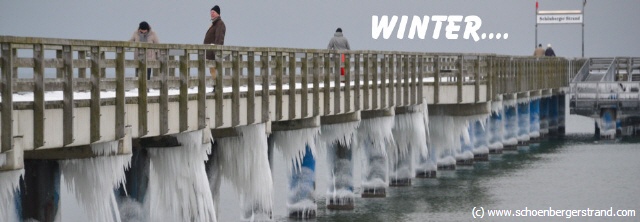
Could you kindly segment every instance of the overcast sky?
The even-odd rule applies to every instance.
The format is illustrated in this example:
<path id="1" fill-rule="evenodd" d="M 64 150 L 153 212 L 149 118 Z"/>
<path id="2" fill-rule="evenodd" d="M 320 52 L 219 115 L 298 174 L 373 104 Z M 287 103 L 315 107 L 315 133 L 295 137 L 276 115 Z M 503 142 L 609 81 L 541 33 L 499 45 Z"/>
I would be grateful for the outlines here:
<path id="1" fill-rule="evenodd" d="M 358 50 L 377 50 L 443 52 L 492 53 L 512 55 L 532 55 L 535 39 L 535 0 L 405 0 L 401 1 L 361 0 L 342 1 L 338 0 L 312 1 L 286 0 L 271 1 L 253 0 L 234 1 L 116 0 L 98 1 L 76 0 L 0 0 L 0 35 L 109 40 L 128 40 L 140 21 L 148 21 L 163 43 L 201 44 L 210 22 L 209 12 L 213 5 L 220 4 L 222 17 L 227 26 L 226 45 L 307 48 L 325 48 L 337 27 L 341 27 L 352 48 Z M 588 0 L 585 9 L 585 57 L 640 56 L 640 0 Z M 374 15 L 409 16 L 409 26 L 413 16 L 458 15 L 465 17 L 475 15 L 483 21 L 478 33 L 508 33 L 508 39 L 486 39 L 477 41 L 461 38 L 466 25 L 462 22 L 458 39 L 453 40 L 445 38 L 444 23 L 438 40 L 432 38 L 436 22 L 429 22 L 426 39 L 400 39 L 396 37 L 397 26 L 390 39 L 372 39 L 372 19 Z M 565 25 L 539 25 L 538 30 L 538 41 L 544 45 L 551 43 L 558 56 L 581 57 L 582 26 L 578 24 Z M 539 0 L 540 10 L 581 10 L 583 0 Z"/>

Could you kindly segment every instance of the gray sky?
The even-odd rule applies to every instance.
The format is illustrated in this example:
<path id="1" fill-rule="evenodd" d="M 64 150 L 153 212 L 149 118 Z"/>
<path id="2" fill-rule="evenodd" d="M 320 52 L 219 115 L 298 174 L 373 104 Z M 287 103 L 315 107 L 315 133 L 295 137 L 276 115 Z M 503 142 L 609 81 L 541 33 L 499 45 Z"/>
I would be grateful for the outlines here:
<path id="1" fill-rule="evenodd" d="M 209 11 L 214 4 L 220 5 L 222 17 L 227 27 L 226 45 L 307 48 L 325 48 L 337 27 L 342 28 L 353 49 L 362 50 L 376 50 L 444 52 L 493 53 L 512 55 L 532 55 L 535 38 L 535 0 L 406 0 L 402 1 L 360 0 L 343 1 L 337 0 L 313 1 L 282 0 L 274 1 L 246 0 L 242 1 L 162 0 L 119 0 L 97 1 L 75 0 L 0 0 L 0 35 L 109 40 L 127 40 L 142 20 L 148 21 L 163 43 L 200 44 L 209 25 Z M 585 9 L 585 57 L 640 56 L 640 0 L 589 0 Z M 477 33 L 509 33 L 509 39 L 474 41 L 461 38 L 466 24 L 462 23 L 457 41 L 444 38 L 444 24 L 439 39 L 432 39 L 435 23 L 430 21 L 425 39 L 397 39 L 395 30 L 389 39 L 371 38 L 372 15 L 409 16 L 409 26 L 413 16 L 454 15 L 470 16 L 475 15 L 482 19 L 482 25 Z M 539 25 L 538 40 L 544 45 L 551 43 L 558 56 L 581 57 L 581 24 L 565 25 Z M 539 0 L 540 10 L 550 10 L 581 9 L 583 0 Z"/>

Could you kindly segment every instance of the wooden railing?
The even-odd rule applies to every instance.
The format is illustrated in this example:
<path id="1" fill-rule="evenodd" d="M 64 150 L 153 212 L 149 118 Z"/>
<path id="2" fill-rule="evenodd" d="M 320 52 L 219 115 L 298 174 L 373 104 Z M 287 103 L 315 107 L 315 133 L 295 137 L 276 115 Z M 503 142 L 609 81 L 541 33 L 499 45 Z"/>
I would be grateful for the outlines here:
<path id="1" fill-rule="evenodd" d="M 179 127 L 181 132 L 187 130 L 188 101 L 197 101 L 197 129 L 206 128 L 206 100 L 214 99 L 215 123 L 212 128 L 223 126 L 223 121 L 230 119 L 232 127 L 240 125 L 240 98 L 246 98 L 246 124 L 346 113 L 358 110 L 371 110 L 420 104 L 425 97 L 429 103 L 439 104 L 444 96 L 441 87 L 457 86 L 457 103 L 472 103 L 492 100 L 496 95 L 542 89 L 563 87 L 568 85 L 571 67 L 580 67 L 584 61 L 561 58 L 540 58 L 483 54 L 427 53 L 359 50 L 345 51 L 310 49 L 244 47 L 229 46 L 137 43 L 117 41 L 102 41 L 0 36 L 2 82 L 0 86 L 2 97 L 2 152 L 11 149 L 12 127 L 12 113 L 14 109 L 33 109 L 34 129 L 43 129 L 45 109 L 63 108 L 63 128 L 73 128 L 74 107 L 90 107 L 91 142 L 100 140 L 100 106 L 115 106 L 116 138 L 124 136 L 125 104 L 138 104 L 139 135 L 146 135 L 148 103 L 158 103 L 160 108 L 160 134 L 168 133 L 168 102 L 179 102 Z M 138 90 L 137 97 L 125 97 L 125 91 L 135 88 L 142 89 L 152 88 L 160 90 L 159 96 L 150 98 L 146 90 Z M 33 92 L 33 101 L 14 102 L 11 95 L 25 92 Z M 63 91 L 62 101 L 45 101 L 44 93 L 49 91 Z M 473 86 L 475 97 L 470 101 L 463 99 L 463 86 Z M 43 146 L 44 130 L 35 130 L 34 146 Z M 231 99 L 231 116 L 223 116 L 223 99 Z M 90 92 L 91 100 L 74 100 L 74 92 Z M 144 56 L 147 50 L 154 50 L 159 54 L 158 59 L 151 61 Z M 115 91 L 115 98 L 100 98 L 100 91 Z M 217 69 L 218 77 L 214 83 L 208 73 L 211 66 Z M 206 50 L 216 51 L 216 60 L 205 60 Z M 64 144 L 73 143 L 73 135 L 65 133 Z M 154 76 L 149 80 L 145 79 L 148 67 L 154 70 Z M 266 107 L 275 102 L 275 118 Z M 206 91 L 205 87 L 216 84 L 214 94 Z M 179 95 L 169 95 L 170 88 L 179 89 Z M 283 96 L 290 97 L 287 108 L 283 104 Z M 256 104 L 262 105 L 261 114 L 256 115 Z M 197 94 L 188 94 L 188 88 L 197 88 Z M 275 95 L 275 101 L 270 101 L 267 95 Z M 224 87 L 230 87 L 232 91 L 223 93 Z M 434 89 L 432 94 L 425 92 L 425 88 Z M 338 58 L 345 54 L 345 63 Z M 341 77 L 341 67 L 346 71 Z M 485 96 L 480 92 L 485 86 Z M 295 108 L 301 108 L 298 116 Z"/>

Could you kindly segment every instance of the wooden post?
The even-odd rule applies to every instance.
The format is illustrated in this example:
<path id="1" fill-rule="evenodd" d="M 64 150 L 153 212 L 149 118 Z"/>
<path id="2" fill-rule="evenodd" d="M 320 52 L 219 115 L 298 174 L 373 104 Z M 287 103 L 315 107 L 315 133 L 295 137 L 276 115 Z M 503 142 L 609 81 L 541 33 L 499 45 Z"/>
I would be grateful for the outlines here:
<path id="1" fill-rule="evenodd" d="M 100 87 L 102 72 L 103 69 L 100 66 L 102 59 L 103 54 L 98 46 L 92 46 L 91 49 L 91 75 L 90 79 L 91 85 L 90 117 L 90 141 L 93 142 L 99 141 L 101 138 L 100 126 L 101 112 L 100 105 L 101 100 L 100 93 L 101 92 Z"/>
<path id="2" fill-rule="evenodd" d="M 124 65 L 125 57 L 124 47 L 117 47 L 116 50 L 116 98 L 115 121 L 115 139 L 121 139 L 125 137 L 125 83 L 124 85 L 125 77 L 125 63 Z"/>
<path id="3" fill-rule="evenodd" d="M 347 54 L 344 54 L 345 59 L 344 66 L 344 81 L 345 85 L 344 96 L 344 109 L 345 113 L 347 113 L 351 111 L 351 70 L 350 72 L 351 66 L 351 57 L 350 53 L 345 53 Z"/>
<path id="4" fill-rule="evenodd" d="M 14 79 L 12 74 L 13 70 L 13 65 L 14 57 L 12 51 L 12 47 L 11 43 L 1 43 L 2 61 L 2 81 L 0 84 L 1 88 L 0 91 L 2 94 L 2 103 L 1 130 L 1 146 L 0 153 L 4 153 L 11 150 L 13 147 L 13 121 L 12 117 L 13 113 L 13 98 L 12 100 L 13 92 L 13 85 Z"/>
<path id="5" fill-rule="evenodd" d="M 434 67 L 433 65 L 434 71 L 434 104 L 439 104 L 440 84 L 441 77 L 440 76 L 440 57 L 437 55 L 435 55 L 434 58 Z"/>
<path id="6" fill-rule="evenodd" d="M 361 59 L 361 54 L 354 54 L 354 63 L 355 61 L 354 68 L 354 84 L 355 82 L 354 89 L 354 109 L 357 110 L 361 110 L 360 99 L 360 95 L 361 85 L 360 80 L 361 82 L 361 72 L 360 70 L 361 66 L 360 57 Z"/>
<path id="7" fill-rule="evenodd" d="M 320 66 L 319 59 L 320 61 L 319 54 L 314 52 L 313 57 L 313 116 L 319 116 L 320 114 L 320 109 L 319 105 L 320 97 L 319 93 L 320 73 Z"/>
<path id="8" fill-rule="evenodd" d="M 288 81 L 289 89 L 288 93 L 289 92 L 288 96 L 289 98 L 289 116 L 288 116 L 290 120 L 296 118 L 296 63 L 296 53 L 294 52 L 289 52 L 289 57 L 288 55 L 289 62 L 288 75 L 289 79 Z"/>
<path id="9" fill-rule="evenodd" d="M 493 70 L 494 72 L 493 63 L 493 56 L 488 56 L 490 57 L 484 57 L 487 68 L 487 75 L 486 86 L 487 100 L 493 100 L 494 96 L 493 91 L 494 86 L 493 85 L 493 75 L 494 77 Z"/>
<path id="10" fill-rule="evenodd" d="M 369 84 L 371 72 L 371 54 L 364 54 L 363 57 L 364 68 L 363 66 L 364 75 L 363 78 L 364 86 L 363 99 L 364 97 L 363 106 L 364 110 L 369 110 L 370 108 L 370 84 Z"/>
<path id="11" fill-rule="evenodd" d="M 215 96 L 214 94 L 215 100 L 215 128 L 222 126 L 224 124 L 223 113 L 223 86 L 224 88 L 223 81 L 224 77 L 223 66 L 223 62 L 224 56 L 222 55 L 223 51 L 221 50 L 215 50 L 215 60 L 216 78 L 214 83 L 215 89 Z"/>
<path id="12" fill-rule="evenodd" d="M 74 115 L 74 91 L 73 87 L 74 83 L 73 76 L 72 53 L 72 49 L 70 45 L 63 46 L 62 55 L 64 67 L 63 70 L 64 83 L 63 94 L 63 144 L 66 145 L 70 144 L 74 142 L 74 138 L 73 131 L 74 127 L 73 123 Z"/>
<path id="13" fill-rule="evenodd" d="M 475 73 L 474 77 L 475 101 L 476 103 L 480 102 L 480 86 L 481 78 L 480 61 L 481 57 L 480 56 L 476 56 L 476 60 L 474 64 L 475 65 L 474 67 Z"/>
<path id="14" fill-rule="evenodd" d="M 417 76 L 418 80 L 417 81 L 417 87 L 418 103 L 423 103 L 424 93 L 423 95 L 424 81 L 423 83 L 425 68 L 424 59 L 425 59 L 423 55 L 418 55 L 418 71 Z"/>
<path id="15" fill-rule="evenodd" d="M 169 61 L 168 49 L 160 49 L 160 68 L 159 72 L 160 74 L 160 85 L 161 83 L 159 102 L 159 128 L 160 126 L 159 134 L 164 135 L 169 132 L 168 113 L 169 113 L 168 102 L 168 59 Z"/>
<path id="16" fill-rule="evenodd" d="M 410 70 L 410 76 L 411 82 L 409 86 L 410 87 L 411 103 L 413 105 L 420 103 L 417 98 L 418 98 L 417 89 L 417 72 L 416 74 L 417 60 L 416 62 L 417 56 L 415 55 L 411 55 L 410 58 L 410 64 L 409 62 Z"/>
<path id="17" fill-rule="evenodd" d="M 269 55 L 269 51 L 262 51 L 260 57 L 260 61 L 261 65 L 260 70 L 260 74 L 262 78 L 262 93 L 261 100 L 262 98 L 261 115 L 261 122 L 263 123 L 268 122 L 270 118 L 269 113 L 269 88 L 270 84 L 269 75 L 269 61 L 268 63 Z"/>
<path id="18" fill-rule="evenodd" d="M 179 132 L 183 132 L 187 131 L 189 127 L 188 125 L 189 121 L 188 107 L 189 71 L 189 55 L 187 50 L 183 50 L 184 55 L 179 56 L 180 87 L 179 102 Z"/>
<path id="19" fill-rule="evenodd" d="M 247 75 L 248 80 L 247 103 L 248 110 L 247 111 L 247 124 L 251 124 L 256 123 L 255 118 L 255 105 L 256 107 L 255 100 L 255 55 L 254 51 L 247 51 L 247 68 L 248 70 Z"/>
<path id="20" fill-rule="evenodd" d="M 147 58 L 146 54 L 147 50 L 146 48 L 137 48 L 138 56 L 138 67 L 137 71 L 138 85 L 138 135 L 141 137 L 147 135 L 149 131 L 148 128 L 148 95 L 147 91 L 149 87 L 148 88 L 147 75 Z"/>
<path id="21" fill-rule="evenodd" d="M 324 53 L 324 67 L 323 65 L 324 85 L 323 90 L 324 94 L 323 105 L 324 111 L 324 115 L 328 115 L 331 114 L 330 99 L 330 72 L 331 74 L 330 67 L 330 54 L 328 53 Z"/>
<path id="22" fill-rule="evenodd" d="M 410 74 L 409 73 L 409 69 L 410 71 L 409 65 L 410 55 L 404 55 L 403 60 L 403 70 L 402 68 L 404 81 L 402 84 L 403 98 L 402 102 L 403 101 L 402 105 L 405 106 L 410 105 L 409 92 L 410 92 L 409 85 L 410 87 L 409 78 Z"/>
<path id="23" fill-rule="evenodd" d="M 379 99 L 380 107 L 387 107 L 387 99 L 392 106 L 393 104 L 393 84 L 394 80 L 393 75 L 395 71 L 394 54 L 386 55 L 383 54 L 381 59 L 380 66 L 380 76 L 379 78 L 381 83 L 380 87 L 377 87 L 376 86 L 376 90 L 379 88 L 380 95 Z M 387 79 L 390 82 L 387 86 Z M 378 78 L 376 75 L 376 81 Z M 388 91 L 388 97 L 387 94 L 387 89 Z"/>
<path id="24" fill-rule="evenodd" d="M 379 108 L 378 103 L 378 92 L 379 88 L 378 81 L 379 80 L 378 75 L 379 71 L 378 62 L 378 55 L 374 53 L 373 58 L 373 62 L 372 66 L 373 70 L 371 74 L 372 74 L 372 79 L 372 105 L 371 109 L 375 109 Z M 383 56 L 382 60 L 383 58 L 384 59 L 384 55 Z M 382 62 L 383 64 L 384 60 Z"/>
<path id="25" fill-rule="evenodd" d="M 232 67 L 232 108 L 232 124 L 230 124 L 234 127 L 240 125 L 240 73 L 241 69 L 239 64 L 241 58 L 238 51 L 231 51 Z"/>
<path id="26" fill-rule="evenodd" d="M 333 114 L 337 114 L 341 113 L 341 97 L 340 93 L 341 87 L 341 54 L 339 53 L 335 53 L 333 54 L 334 64 L 334 104 L 333 106 L 334 110 Z"/>
<path id="27" fill-rule="evenodd" d="M 283 100 L 283 56 L 282 52 L 278 51 L 277 53 L 276 51 L 276 66 L 275 70 L 276 84 L 276 113 L 275 120 L 278 121 L 283 119 L 283 110 L 282 106 Z"/>
<path id="28" fill-rule="evenodd" d="M 463 55 L 459 55 L 457 58 L 456 67 L 458 72 L 457 73 L 457 101 L 458 103 L 462 103 L 463 101 L 463 85 L 464 81 L 463 64 L 464 63 L 463 59 L 464 59 Z"/>
<path id="29" fill-rule="evenodd" d="M 301 111 L 301 118 L 305 118 L 309 116 L 308 107 L 308 68 L 309 70 L 308 64 L 309 56 L 308 58 L 308 53 L 305 52 L 302 58 L 301 59 L 301 101 L 300 105 Z"/>
<path id="30" fill-rule="evenodd" d="M 404 66 L 404 56 L 401 54 L 396 54 L 396 59 L 397 64 L 395 73 L 395 83 L 390 84 L 393 85 L 395 92 L 395 101 L 392 100 L 394 100 L 393 95 L 390 99 L 390 106 L 403 106 L 402 81 L 404 74 L 405 67 Z"/>
<path id="31" fill-rule="evenodd" d="M 198 93 L 197 97 L 198 115 L 198 129 L 202 129 L 206 128 L 208 124 L 206 121 L 206 90 L 206 67 L 205 50 L 197 50 L 198 56 Z M 205 129 L 208 130 L 210 129 Z"/>
<path id="32" fill-rule="evenodd" d="M 44 79 L 44 45 L 40 44 L 36 44 L 33 49 L 34 61 L 34 102 L 33 110 L 34 124 L 34 148 L 44 146 L 44 125 L 45 117 L 44 119 L 45 103 L 44 94 L 45 90 Z"/>
<path id="33" fill-rule="evenodd" d="M 84 79 L 86 78 L 86 68 L 79 68 L 78 71 L 78 77 Z M 86 51 L 82 50 L 80 51 L 78 51 L 78 59 L 81 60 L 85 60 L 86 58 Z"/>

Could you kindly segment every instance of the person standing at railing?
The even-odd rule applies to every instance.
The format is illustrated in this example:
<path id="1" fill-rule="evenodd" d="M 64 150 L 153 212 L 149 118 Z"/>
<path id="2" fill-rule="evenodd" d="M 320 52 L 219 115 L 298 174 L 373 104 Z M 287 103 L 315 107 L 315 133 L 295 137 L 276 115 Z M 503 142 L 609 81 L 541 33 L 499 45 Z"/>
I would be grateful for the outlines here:
<path id="1" fill-rule="evenodd" d="M 538 47 L 534 50 L 534 54 L 533 55 L 538 58 L 541 57 L 545 56 L 545 50 L 542 46 L 542 44 L 538 44 Z"/>
<path id="2" fill-rule="evenodd" d="M 337 28 L 336 32 L 334 33 L 334 37 L 332 37 L 328 45 L 327 49 L 334 50 L 350 50 L 350 46 L 348 41 L 346 37 L 345 38 L 343 34 L 341 28 Z M 341 56 L 341 62 L 345 63 L 345 58 L 343 53 Z M 341 67 L 341 75 L 344 75 L 344 67 Z"/>
<path id="3" fill-rule="evenodd" d="M 204 40 L 204 44 L 220 45 L 224 45 L 224 41 L 226 30 L 225 24 L 222 20 L 220 14 L 220 8 L 217 4 L 210 11 L 211 20 L 211 24 L 209 28 L 206 33 Z M 215 60 L 215 52 L 210 50 L 206 52 L 206 60 Z M 210 73 L 214 81 L 213 88 L 214 93 L 215 91 L 216 69 L 214 67 L 210 68 Z"/>
<path id="4" fill-rule="evenodd" d="M 554 51 L 551 46 L 551 44 L 549 44 L 548 43 L 547 48 L 545 52 L 545 56 L 555 57 L 556 55 Z"/>
<path id="5" fill-rule="evenodd" d="M 152 31 L 150 25 L 146 21 L 142 21 L 139 25 L 138 30 L 135 31 L 129 41 L 134 42 L 156 43 L 160 43 L 156 33 Z M 147 57 L 147 61 L 152 60 L 156 60 L 157 56 L 157 50 L 150 49 L 146 51 Z M 149 80 L 151 75 L 151 68 L 147 68 L 147 80 Z M 137 61 L 138 56 L 138 52 L 136 51 L 134 57 Z M 138 72 L 136 71 L 136 77 Z"/>

